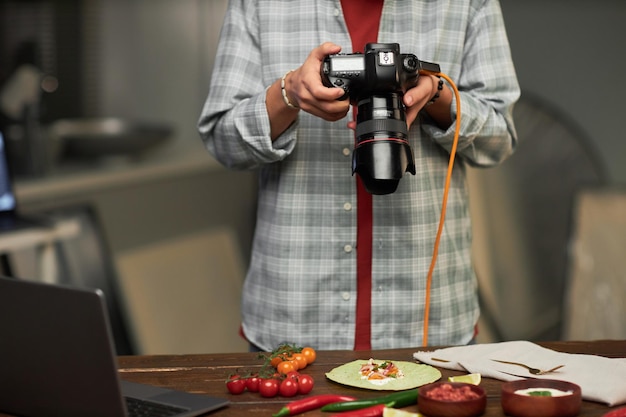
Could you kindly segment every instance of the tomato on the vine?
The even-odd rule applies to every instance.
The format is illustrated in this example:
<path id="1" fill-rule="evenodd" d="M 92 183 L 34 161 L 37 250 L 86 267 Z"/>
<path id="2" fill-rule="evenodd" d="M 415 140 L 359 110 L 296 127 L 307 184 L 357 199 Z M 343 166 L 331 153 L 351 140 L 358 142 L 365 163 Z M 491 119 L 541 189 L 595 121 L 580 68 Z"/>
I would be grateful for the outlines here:
<path id="1" fill-rule="evenodd" d="M 293 379 L 297 381 L 300 375 L 301 375 L 298 371 L 294 371 L 292 372 L 288 372 L 290 373 L 286 374 L 286 378 Z"/>
<path id="2" fill-rule="evenodd" d="M 284 361 L 280 363 L 279 363 L 277 367 L 277 371 L 281 374 L 286 375 L 290 373 L 291 372 L 297 371 L 294 366 L 293 362 L 289 361 Z"/>
<path id="3" fill-rule="evenodd" d="M 303 374 L 298 376 L 298 393 L 304 395 L 304 394 L 308 394 L 313 388 L 314 384 L 314 380 L 313 379 L 310 375 L 305 375 Z"/>
<path id="4" fill-rule="evenodd" d="M 297 380 L 290 378 L 286 378 L 280 383 L 279 390 L 279 394 L 284 397 L 293 397 L 298 393 L 299 387 Z"/>
<path id="5" fill-rule="evenodd" d="M 275 368 L 284 360 L 282 356 L 278 355 L 271 358 L 270 363 L 271 366 Z"/>
<path id="6" fill-rule="evenodd" d="M 306 357 L 301 353 L 296 353 L 292 355 L 291 360 L 297 363 L 298 367 L 298 369 L 305 369 L 308 364 Z"/>
<path id="7" fill-rule="evenodd" d="M 279 381 L 273 377 L 268 379 L 262 379 L 259 386 L 259 392 L 261 396 L 269 398 L 274 397 L 278 394 L 279 388 Z"/>
<path id="8" fill-rule="evenodd" d="M 307 364 L 309 364 L 313 363 L 316 359 L 316 351 L 311 347 L 305 347 L 301 350 L 301 354 L 306 358 Z"/>
<path id="9" fill-rule="evenodd" d="M 261 380 L 257 375 L 253 375 L 246 378 L 245 383 L 247 390 L 251 392 L 258 392 Z"/>
<path id="10" fill-rule="evenodd" d="M 246 388 L 246 381 L 238 375 L 232 375 L 226 383 L 226 387 L 229 393 L 236 395 L 243 393 Z"/>

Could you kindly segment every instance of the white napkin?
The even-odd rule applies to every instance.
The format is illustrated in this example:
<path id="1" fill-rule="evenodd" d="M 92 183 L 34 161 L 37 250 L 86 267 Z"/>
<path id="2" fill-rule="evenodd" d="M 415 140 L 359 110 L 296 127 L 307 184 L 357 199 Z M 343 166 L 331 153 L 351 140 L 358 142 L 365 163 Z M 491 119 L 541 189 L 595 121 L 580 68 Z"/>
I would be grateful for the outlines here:
<path id="1" fill-rule="evenodd" d="M 610 406 L 626 403 L 626 359 L 617 359 L 585 354 L 573 354 L 558 352 L 527 341 L 511 341 L 507 342 L 470 345 L 446 348 L 433 351 L 419 351 L 414 353 L 414 358 L 421 362 L 438 367 L 474 373 L 479 373 L 483 376 L 505 381 L 516 380 L 528 377 L 569 381 L 580 386 L 584 399 L 604 403 Z M 550 369 L 559 365 L 566 365 L 560 369 L 545 375 L 532 375 L 525 369 L 519 366 L 496 362 L 492 359 L 517 362 L 541 369 Z"/>

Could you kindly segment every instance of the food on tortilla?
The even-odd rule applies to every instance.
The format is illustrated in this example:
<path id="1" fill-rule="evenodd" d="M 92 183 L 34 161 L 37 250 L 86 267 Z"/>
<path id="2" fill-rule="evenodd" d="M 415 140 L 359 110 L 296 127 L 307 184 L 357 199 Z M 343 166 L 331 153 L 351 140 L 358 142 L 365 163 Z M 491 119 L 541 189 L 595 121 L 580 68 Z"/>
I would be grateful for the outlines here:
<path id="1" fill-rule="evenodd" d="M 360 370 L 361 378 L 363 379 L 370 380 L 372 383 L 383 382 L 390 378 L 403 378 L 404 376 L 403 372 L 391 361 L 376 362 L 374 359 L 370 359 L 367 363 L 362 365 Z"/>
<path id="2" fill-rule="evenodd" d="M 331 380 L 346 385 L 361 388 L 376 390 L 386 390 L 397 391 L 411 389 L 439 380 L 441 377 L 441 372 L 435 368 L 429 365 L 410 362 L 370 359 L 368 360 L 356 360 L 337 367 L 326 373 L 326 377 Z M 364 370 L 370 370 L 375 373 L 368 377 L 363 375 Z"/>

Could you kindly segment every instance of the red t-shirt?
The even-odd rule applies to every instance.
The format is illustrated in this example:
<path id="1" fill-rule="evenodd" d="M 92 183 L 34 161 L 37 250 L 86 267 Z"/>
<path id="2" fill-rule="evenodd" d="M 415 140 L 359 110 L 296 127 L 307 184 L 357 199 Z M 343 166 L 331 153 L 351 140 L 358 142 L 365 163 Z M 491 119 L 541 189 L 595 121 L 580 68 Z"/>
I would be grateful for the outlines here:
<path id="1" fill-rule="evenodd" d="M 368 193 L 357 174 L 356 179 L 357 185 L 357 294 L 355 340 L 355 350 L 371 350 L 371 301 L 372 283 L 371 279 L 372 259 L 372 195 Z M 377 42 L 380 21 L 384 0 L 341 0 L 342 9 L 351 40 L 353 52 L 363 52 L 366 43 Z"/>
<path id="2" fill-rule="evenodd" d="M 384 0 L 341 0 L 343 12 L 352 43 L 353 52 L 363 52 L 365 44 L 377 41 L 379 26 Z"/>

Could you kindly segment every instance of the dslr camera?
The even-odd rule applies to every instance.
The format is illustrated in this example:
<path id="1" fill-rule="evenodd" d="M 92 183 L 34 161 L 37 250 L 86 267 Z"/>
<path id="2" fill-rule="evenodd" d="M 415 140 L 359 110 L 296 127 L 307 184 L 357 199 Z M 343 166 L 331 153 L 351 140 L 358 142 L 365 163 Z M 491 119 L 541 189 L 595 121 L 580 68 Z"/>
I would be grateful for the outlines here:
<path id="1" fill-rule="evenodd" d="M 350 99 L 357 104 L 356 138 L 352 161 L 352 173 L 360 176 L 366 189 L 372 194 L 383 195 L 395 192 L 405 171 L 416 174 L 413 152 L 408 141 L 408 130 L 406 122 L 406 113 L 402 98 L 405 92 L 416 85 L 421 70 L 439 73 L 439 65 L 421 61 L 414 54 L 401 54 L 399 43 L 370 43 L 366 45 L 364 53 L 327 55 L 321 65 L 321 81 L 328 87 L 340 87 L 346 92 L 340 99 Z"/>

